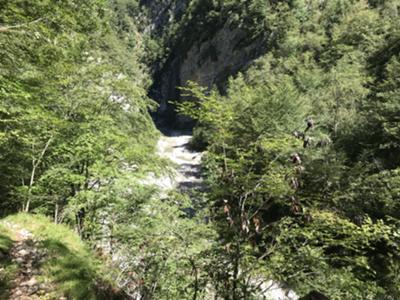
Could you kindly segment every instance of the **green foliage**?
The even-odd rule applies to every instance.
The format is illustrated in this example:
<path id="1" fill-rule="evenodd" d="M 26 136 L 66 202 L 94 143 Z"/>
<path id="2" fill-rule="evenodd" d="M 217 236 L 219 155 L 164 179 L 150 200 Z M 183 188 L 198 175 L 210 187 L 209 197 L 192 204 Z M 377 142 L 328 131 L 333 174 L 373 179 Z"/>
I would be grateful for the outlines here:
<path id="1" fill-rule="evenodd" d="M 268 53 L 256 60 L 246 72 L 231 79 L 223 96 L 214 90 L 208 91 L 191 83 L 184 91 L 189 102 L 178 105 L 179 111 L 198 120 L 193 141 L 207 146 L 205 164 L 216 226 L 223 249 L 214 248 L 215 261 L 221 260 L 218 268 L 226 271 L 210 270 L 229 288 L 216 291 L 224 298 L 245 297 L 252 287 L 245 280 L 246 276 L 262 276 L 288 283 L 300 296 L 312 290 L 319 290 L 333 299 L 395 299 L 399 297 L 398 282 L 398 229 L 399 105 L 398 18 L 391 1 L 378 3 L 339 0 L 318 2 L 306 1 L 292 1 L 274 6 L 267 1 L 262 8 L 257 1 L 250 1 L 265 18 L 266 32 L 276 38 L 277 44 L 271 41 Z M 247 262 L 261 257 L 253 266 L 253 272 L 247 272 Z M 304 132 L 309 118 L 314 119 L 314 126 Z M 243 273 L 235 275 L 235 263 Z M 293 133 L 305 133 L 297 139 Z M 226 251 L 226 247 L 234 247 L 235 251 Z"/>
<path id="2" fill-rule="evenodd" d="M 273 255 L 267 265 L 277 269 L 271 270 L 271 274 L 283 274 L 278 279 L 287 281 L 293 286 L 298 286 L 300 293 L 315 289 L 319 290 L 328 295 L 333 299 L 349 298 L 354 299 L 376 299 L 383 296 L 386 291 L 376 283 L 381 279 L 374 268 L 374 258 L 371 253 L 378 253 L 383 245 L 390 247 L 391 240 L 394 229 L 382 222 L 373 223 L 370 219 L 366 219 L 362 225 L 358 226 L 346 219 L 326 211 L 314 211 L 310 214 L 311 222 L 303 224 L 289 218 L 280 224 Z"/>
<path id="3" fill-rule="evenodd" d="M 86 208 L 85 226 L 79 232 L 93 244 L 99 244 L 108 225 L 116 257 L 124 257 L 128 267 L 121 270 L 120 278 L 129 278 L 126 291 L 158 299 L 200 299 L 210 292 L 226 299 L 257 298 L 254 278 L 270 279 L 289 284 L 300 296 L 317 289 L 333 299 L 396 299 L 400 297 L 399 233 L 400 61 L 398 4 L 395 0 L 379 1 L 369 0 L 289 1 L 193 0 L 160 31 L 149 36 L 147 13 L 136 0 L 44 1 L 17 0 L 0 2 L 0 193 L 2 214 L 21 209 L 42 213 L 76 227 L 76 212 Z M 266 52 L 244 71 L 229 79 L 223 94 L 216 89 L 208 90 L 192 82 L 182 89 L 185 102 L 177 104 L 179 111 L 197 120 L 192 146 L 205 149 L 204 166 L 209 191 L 197 199 L 172 193 L 162 200 L 157 188 L 144 184 L 149 172 L 160 173 L 164 166 L 154 153 L 154 145 L 158 135 L 147 112 L 156 106 L 147 96 L 150 79 L 147 64 L 156 70 L 161 69 L 169 52 L 185 52 L 196 43 L 210 39 L 223 26 L 240 29 L 244 34 L 235 51 L 257 41 Z M 38 218 L 32 226 L 27 215 L 14 217 L 41 237 L 52 258 L 44 267 L 49 277 L 71 298 L 101 298 L 93 288 L 93 278 L 98 278 L 101 266 L 77 240 L 69 240 L 67 230 L 43 226 L 48 222 Z M 5 233 L 0 236 L 0 251 L 10 246 Z M 210 48 L 206 55 L 213 57 L 220 49 Z M 194 216 L 188 217 L 196 206 L 201 207 Z"/>
<path id="4" fill-rule="evenodd" d="M 98 200 L 94 201 L 90 194 L 86 194 L 85 202 L 89 204 L 90 211 L 96 212 L 86 219 L 85 231 L 91 233 L 92 238 L 101 237 L 104 232 L 104 226 L 98 221 L 108 216 L 111 242 L 116 246 L 112 250 L 116 256 L 122 258 L 125 267 L 121 271 L 120 277 L 129 282 L 125 287 L 129 294 L 164 299 L 192 299 L 195 293 L 200 299 L 208 280 L 204 267 L 207 263 L 207 257 L 204 253 L 211 247 L 215 238 L 215 233 L 211 226 L 204 223 L 205 212 L 198 210 L 195 216 L 189 217 L 188 215 L 194 204 L 187 196 L 172 193 L 166 199 L 160 200 L 159 196 L 154 187 L 141 185 L 130 176 L 125 179 L 120 178 L 111 186 L 102 190 L 103 196 L 102 200 L 103 210 Z"/>
<path id="5" fill-rule="evenodd" d="M 202 223 L 201 217 L 196 220 L 186 218 L 183 212 L 170 203 L 153 200 L 152 202 L 141 205 L 131 217 L 135 222 L 130 225 L 121 222 L 114 231 L 118 239 L 128 241 L 126 247 L 130 247 L 124 253 L 128 259 L 134 254 L 129 270 L 135 270 L 134 280 L 141 283 L 137 288 L 140 293 L 149 297 L 168 299 L 192 299 L 195 293 L 200 299 L 203 295 L 207 278 L 204 272 L 204 265 L 208 263 L 203 254 L 211 245 L 215 237 L 211 228 Z"/>
<path id="6" fill-rule="evenodd" d="M 8 200 L 1 203 L 3 211 L 10 211 L 22 207 L 27 211 L 31 209 L 59 216 L 70 200 L 83 190 L 93 189 L 93 182 L 106 181 L 120 172 L 124 165 L 146 165 L 151 155 L 157 135 L 147 112 L 154 104 L 146 97 L 146 88 L 149 84 L 149 79 L 144 71 L 145 67 L 138 60 L 143 50 L 140 45 L 132 45 L 125 39 L 136 30 L 133 23 L 113 24 L 117 17 L 127 13 L 118 6 L 112 11 L 106 1 L 86 1 L 75 14 L 75 4 L 63 2 L 56 5 L 43 0 L 28 6 L 25 0 L 4 4 L 0 16 L 6 25 L 22 25 L 0 34 L 3 56 L 0 78 L 1 117 L 0 130 L 0 146 L 1 150 L 0 165 L 2 169 L 0 194 Z"/>
<path id="7" fill-rule="evenodd" d="M 0 250 L 3 254 L 8 252 L 12 245 L 12 241 L 9 235 L 9 233 L 7 229 L 2 226 L 0 227 L 2 232 L 0 236 Z"/>

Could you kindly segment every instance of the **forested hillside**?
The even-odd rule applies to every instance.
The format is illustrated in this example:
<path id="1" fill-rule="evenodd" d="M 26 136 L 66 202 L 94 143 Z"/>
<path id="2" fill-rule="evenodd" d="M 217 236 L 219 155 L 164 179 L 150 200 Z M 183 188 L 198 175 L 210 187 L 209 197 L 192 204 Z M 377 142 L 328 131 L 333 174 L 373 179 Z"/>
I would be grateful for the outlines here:
<path id="1" fill-rule="evenodd" d="M 1 12 L 2 31 L 0 37 L 2 57 L 1 66 L 1 176 L 2 212 L 15 211 L 22 207 L 24 211 L 34 210 L 47 214 L 58 214 L 60 220 L 65 218 L 64 208 L 72 203 L 72 197 L 77 202 L 89 197 L 94 188 L 102 186 L 104 177 L 120 177 L 123 164 L 132 165 L 136 162 L 150 160 L 154 142 L 157 136 L 147 112 L 148 108 L 155 105 L 146 96 L 146 89 L 150 80 L 146 72 L 146 67 L 137 61 L 141 54 L 140 40 L 136 40 L 134 25 L 127 22 L 122 24 L 124 14 L 103 1 L 88 1 L 84 3 L 65 1 L 57 4 L 47 1 L 2 1 Z M 75 198 L 79 193 L 81 200 Z"/>
<path id="2" fill-rule="evenodd" d="M 46 216 L 56 223 L 64 223 L 102 257 L 103 264 L 118 274 L 108 284 L 124 291 L 107 296 L 140 299 L 400 299 L 400 2 L 396 0 L 228 0 L 114 0 L 62 1 L 0 0 L 0 215 L 4 217 L 20 212 Z M 188 150 L 180 145 L 166 145 L 159 130 L 178 139 L 182 132 L 194 131 Z M 15 253 L 9 231 L 0 233 L 0 264 Z M 10 266 L 0 267 L 0 289 L 12 286 Z M 202 151 L 202 188 L 195 187 L 198 154 L 192 150 Z M 175 168 L 188 171 L 179 175 L 186 189 L 171 185 L 168 189 L 161 183 L 176 180 Z M 185 160 L 172 162 L 159 153 L 161 144 L 170 155 L 184 155 Z M 6 218 L 5 223 L 29 217 L 19 215 Z M 83 294 L 72 295 L 64 293 L 72 299 L 84 299 Z M 271 286 L 279 291 L 279 296 L 270 291 Z"/>
<path id="3" fill-rule="evenodd" d="M 286 1 L 253 1 L 248 7 L 264 13 L 264 25 L 269 35 L 267 41 L 270 49 L 247 70 L 230 79 L 226 93 L 221 95 L 216 89 L 208 93 L 194 84 L 184 91 L 195 96 L 199 101 L 185 103 L 181 109 L 199 121 L 195 131 L 198 143 L 207 145 L 208 154 L 205 164 L 211 189 L 210 204 L 214 206 L 216 222 L 221 241 L 231 249 L 223 254 L 228 262 L 233 261 L 251 271 L 261 268 L 269 276 L 286 282 L 300 294 L 313 289 L 323 292 L 334 299 L 399 299 L 399 221 L 400 179 L 399 175 L 400 93 L 400 23 L 398 1 Z M 235 273 L 236 264 L 224 263 L 217 259 L 223 266 L 216 271 L 219 276 L 234 274 L 228 294 L 244 282 L 244 274 Z M 249 28 L 259 27 L 259 22 Z"/>

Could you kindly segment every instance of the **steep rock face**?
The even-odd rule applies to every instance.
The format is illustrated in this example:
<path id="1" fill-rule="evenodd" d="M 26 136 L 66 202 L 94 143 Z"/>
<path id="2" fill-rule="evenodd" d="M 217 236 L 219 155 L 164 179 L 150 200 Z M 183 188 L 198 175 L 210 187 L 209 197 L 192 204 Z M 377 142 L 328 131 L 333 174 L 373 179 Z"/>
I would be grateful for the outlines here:
<path id="1" fill-rule="evenodd" d="M 159 121 L 173 125 L 179 128 L 189 128 L 192 122 L 184 117 L 177 117 L 174 111 L 174 107 L 167 102 L 182 99 L 178 87 L 183 86 L 189 81 L 193 81 L 203 86 L 210 88 L 215 85 L 223 92 L 228 77 L 244 69 L 256 58 L 264 53 L 266 48 L 265 38 L 251 39 L 245 30 L 233 25 L 228 16 L 224 16 L 225 20 L 216 24 L 211 24 L 204 20 L 196 21 L 177 32 L 183 36 L 178 36 L 172 45 L 165 63 L 155 74 L 154 83 L 151 92 L 151 97 L 159 102 L 160 106 L 157 114 Z M 191 0 L 165 1 L 167 2 L 149 1 L 142 1 L 148 9 L 152 24 L 152 32 L 156 35 L 163 35 L 163 30 L 167 30 L 171 22 L 175 22 L 174 27 L 178 24 Z"/>
<path id="2" fill-rule="evenodd" d="M 161 35 L 167 25 L 175 20 L 180 18 L 183 14 L 190 0 L 141 0 L 140 5 L 147 8 L 151 25 L 149 29 L 152 33 L 156 34 Z"/>
<path id="3" fill-rule="evenodd" d="M 187 52 L 178 54 L 179 49 L 174 50 L 177 52 L 171 54 L 170 58 L 160 73 L 155 83 L 156 97 L 160 104 L 160 108 L 159 113 L 166 116 L 167 120 L 175 119 L 178 127 L 185 127 L 188 120 L 181 117 L 176 118 L 172 106 L 168 104 L 168 100 L 179 100 L 181 97 L 178 87 L 183 86 L 189 81 L 193 81 L 203 86 L 210 88 L 215 85 L 222 91 L 228 77 L 246 68 L 251 61 L 263 53 L 263 44 L 261 40 L 257 40 L 247 45 L 243 45 L 247 37 L 246 32 L 238 28 L 231 28 L 226 22 L 222 28 L 217 29 L 213 37 L 204 41 L 200 41 L 193 43 Z"/>
<path id="4" fill-rule="evenodd" d="M 214 36 L 207 40 L 198 42 L 192 45 L 187 52 L 176 57 L 165 66 L 161 76 L 161 93 L 164 99 L 175 95 L 175 82 L 179 85 L 183 85 L 189 80 L 194 81 L 201 85 L 209 87 L 216 84 L 221 88 L 227 77 L 235 73 L 247 65 L 253 59 L 258 55 L 262 46 L 259 40 L 245 46 L 240 45 L 247 39 L 246 32 L 238 28 L 231 28 L 226 22 L 223 27 L 217 30 Z M 177 71 L 176 77 L 170 85 L 170 71 Z"/>

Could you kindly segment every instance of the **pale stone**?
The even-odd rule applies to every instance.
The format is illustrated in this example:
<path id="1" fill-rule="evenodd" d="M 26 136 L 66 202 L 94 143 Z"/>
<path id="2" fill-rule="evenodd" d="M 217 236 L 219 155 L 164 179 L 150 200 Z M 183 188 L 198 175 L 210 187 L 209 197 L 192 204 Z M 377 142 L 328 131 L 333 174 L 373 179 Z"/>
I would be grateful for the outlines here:
<path id="1" fill-rule="evenodd" d="M 23 249 L 19 251 L 18 252 L 17 254 L 21 256 L 26 256 L 30 254 L 30 252 L 24 249 Z"/>
<path id="2" fill-rule="evenodd" d="M 31 279 L 22 283 L 21 282 L 21 286 L 27 286 L 31 287 L 37 284 L 38 283 L 36 279 L 33 276 Z"/>

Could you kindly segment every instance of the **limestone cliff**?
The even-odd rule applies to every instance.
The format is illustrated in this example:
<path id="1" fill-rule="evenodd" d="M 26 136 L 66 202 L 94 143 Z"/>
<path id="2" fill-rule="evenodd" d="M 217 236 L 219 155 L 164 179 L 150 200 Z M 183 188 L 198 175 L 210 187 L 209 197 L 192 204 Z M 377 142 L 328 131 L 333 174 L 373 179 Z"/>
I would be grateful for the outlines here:
<path id="1" fill-rule="evenodd" d="M 167 40 L 169 50 L 164 64 L 155 71 L 154 84 L 151 90 L 151 97 L 158 101 L 160 105 L 158 116 L 162 116 L 162 120 L 172 123 L 178 127 L 188 127 L 188 121 L 181 117 L 176 117 L 173 106 L 168 101 L 179 100 L 181 96 L 178 87 L 183 86 L 189 81 L 194 81 L 203 86 L 209 87 L 216 86 L 223 92 L 227 79 L 231 76 L 244 69 L 256 58 L 266 52 L 266 38 L 261 36 L 255 38 L 250 36 L 246 30 L 238 26 L 231 20 L 229 15 L 220 15 L 217 20 L 202 15 L 196 10 L 190 11 L 192 20 L 186 23 L 180 24 L 180 20 L 185 20 L 185 10 L 192 4 L 190 0 L 162 1 L 142 1 L 148 10 L 152 25 L 151 29 L 154 35 L 162 36 L 165 32 L 173 27 L 176 32 L 174 39 Z"/>
<path id="2" fill-rule="evenodd" d="M 190 0 L 141 0 L 140 3 L 141 6 L 146 8 L 150 22 L 150 26 L 149 30 L 151 30 L 153 34 L 161 35 L 166 29 L 167 26 L 173 22 L 180 19 L 184 13 L 187 6 Z"/>

